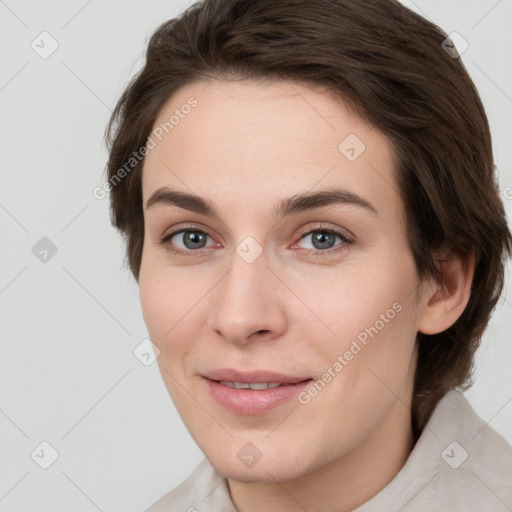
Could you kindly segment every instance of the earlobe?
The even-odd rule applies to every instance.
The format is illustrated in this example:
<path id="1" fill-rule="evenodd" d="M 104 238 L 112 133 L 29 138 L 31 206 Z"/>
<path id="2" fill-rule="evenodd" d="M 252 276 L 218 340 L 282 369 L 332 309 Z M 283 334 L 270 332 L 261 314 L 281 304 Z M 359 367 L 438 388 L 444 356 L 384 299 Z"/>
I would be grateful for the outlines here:
<path id="1" fill-rule="evenodd" d="M 453 325 L 462 314 L 469 301 L 475 265 L 475 256 L 473 250 L 470 254 L 462 255 L 450 252 L 437 260 L 438 267 L 443 278 L 443 282 L 436 283 L 430 287 L 425 287 L 423 299 L 423 304 L 418 323 L 418 331 L 424 334 L 436 334 L 444 331 Z"/>

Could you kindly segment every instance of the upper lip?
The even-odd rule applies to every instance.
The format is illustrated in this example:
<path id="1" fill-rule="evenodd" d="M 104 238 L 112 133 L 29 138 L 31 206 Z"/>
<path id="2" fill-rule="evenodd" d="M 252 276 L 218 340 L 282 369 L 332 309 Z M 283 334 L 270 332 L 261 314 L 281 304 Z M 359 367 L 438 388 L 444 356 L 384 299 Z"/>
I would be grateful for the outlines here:
<path id="1" fill-rule="evenodd" d="M 265 383 L 269 382 L 288 383 L 296 383 L 311 379 L 310 377 L 306 377 L 287 375 L 281 373 L 265 370 L 240 371 L 238 370 L 226 368 L 227 369 L 216 369 L 210 370 L 204 373 L 203 376 L 211 380 L 220 381 L 225 381 L 243 383 Z"/>

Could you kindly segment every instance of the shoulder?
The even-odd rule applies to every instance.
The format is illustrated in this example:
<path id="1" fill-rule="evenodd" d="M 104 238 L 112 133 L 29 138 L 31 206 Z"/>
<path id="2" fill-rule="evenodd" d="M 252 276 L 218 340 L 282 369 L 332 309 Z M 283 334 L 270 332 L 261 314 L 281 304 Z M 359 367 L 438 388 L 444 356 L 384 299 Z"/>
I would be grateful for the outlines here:
<path id="1" fill-rule="evenodd" d="M 437 510 L 446 510 L 472 512 L 482 511 L 505 512 L 512 510 L 512 448 L 503 437 L 479 417 L 462 393 L 453 389 L 440 401 L 404 466 L 392 481 L 384 489 L 365 504 L 358 508 L 356 512 L 371 512 L 384 509 L 386 505 L 399 504 L 403 509 L 418 512 Z"/>
<path id="2" fill-rule="evenodd" d="M 467 400 L 460 392 L 454 390 L 446 395 L 440 405 L 438 414 L 431 423 L 433 441 L 429 444 L 439 453 L 438 470 L 432 477 L 427 494 L 442 496 L 447 506 L 458 507 L 467 510 L 510 510 L 512 506 L 512 448 L 503 437 L 479 417 Z"/>
<path id="3" fill-rule="evenodd" d="M 236 511 L 231 501 L 226 479 L 215 471 L 208 461 L 204 459 L 195 468 L 185 481 L 161 498 L 144 512 L 172 512 L 176 511 L 185 512 L 199 512 L 203 511 L 218 512 L 236 512 Z"/>

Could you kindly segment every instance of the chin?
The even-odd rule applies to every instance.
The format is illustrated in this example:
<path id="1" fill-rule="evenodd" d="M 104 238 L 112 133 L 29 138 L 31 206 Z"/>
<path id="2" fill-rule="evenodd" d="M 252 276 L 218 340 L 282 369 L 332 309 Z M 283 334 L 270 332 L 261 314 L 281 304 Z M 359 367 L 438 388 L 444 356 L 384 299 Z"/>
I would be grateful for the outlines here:
<path id="1" fill-rule="evenodd" d="M 238 450 L 229 450 L 231 456 L 226 456 L 226 453 L 211 453 L 205 452 L 206 457 L 210 463 L 218 473 L 227 478 L 246 483 L 266 482 L 269 483 L 281 482 L 298 478 L 307 474 L 314 469 L 307 462 L 303 454 L 299 453 L 295 450 L 295 454 L 290 456 L 282 451 L 276 452 L 275 448 L 271 453 L 262 453 L 260 458 L 255 462 L 248 459 L 246 463 L 244 462 L 245 454 L 251 454 L 251 449 L 246 448 L 246 451 Z"/>
<path id="2" fill-rule="evenodd" d="M 274 483 L 277 481 L 281 482 L 294 479 L 306 474 L 307 471 L 300 472 L 296 467 L 292 470 L 289 468 L 283 467 L 281 462 L 277 467 L 272 464 L 265 464 L 261 461 L 255 466 L 251 468 L 244 468 L 239 464 L 230 464 L 225 461 L 220 463 L 220 465 L 215 465 L 210 461 L 215 470 L 223 476 L 229 479 L 245 483 Z"/>

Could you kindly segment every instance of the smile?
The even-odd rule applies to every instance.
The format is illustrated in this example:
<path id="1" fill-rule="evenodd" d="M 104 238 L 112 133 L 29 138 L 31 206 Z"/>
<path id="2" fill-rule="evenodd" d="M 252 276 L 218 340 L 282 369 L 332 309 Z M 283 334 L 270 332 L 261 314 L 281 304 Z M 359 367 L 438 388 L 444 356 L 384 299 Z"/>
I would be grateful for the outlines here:
<path id="1" fill-rule="evenodd" d="M 295 397 L 309 385 L 313 379 L 308 379 L 297 382 L 278 382 L 274 381 L 264 382 L 243 382 L 222 380 L 222 381 L 213 380 L 203 377 L 209 396 L 218 404 L 228 411 L 240 415 L 260 415 L 271 411 L 283 406 Z"/>

